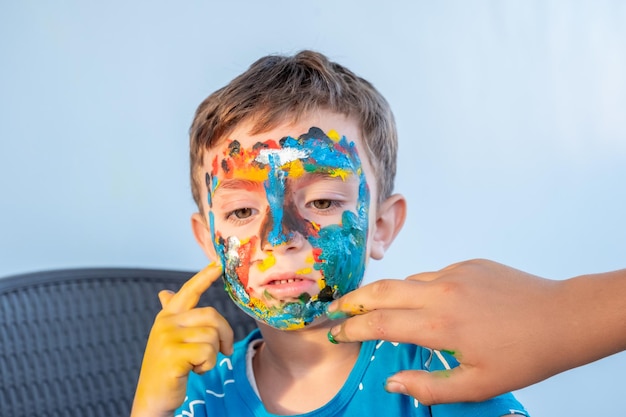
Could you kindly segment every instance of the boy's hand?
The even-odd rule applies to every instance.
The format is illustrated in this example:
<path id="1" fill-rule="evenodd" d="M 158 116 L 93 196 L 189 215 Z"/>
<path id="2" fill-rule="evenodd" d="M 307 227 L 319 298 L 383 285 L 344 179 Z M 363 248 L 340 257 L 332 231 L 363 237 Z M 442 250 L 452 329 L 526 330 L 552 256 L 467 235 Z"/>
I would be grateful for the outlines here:
<path id="1" fill-rule="evenodd" d="M 159 297 L 163 308 L 157 315 L 148 339 L 133 405 L 132 416 L 148 415 L 152 416 L 169 415 L 184 401 L 188 376 L 189 372 L 203 373 L 213 368 L 216 363 L 218 350 L 227 355 L 232 354 L 233 344 L 233 331 L 227 321 L 212 307 L 195 308 L 201 296 L 221 275 L 223 271 L 219 265 L 211 264 L 187 281 L 177 293 L 161 290 Z"/>

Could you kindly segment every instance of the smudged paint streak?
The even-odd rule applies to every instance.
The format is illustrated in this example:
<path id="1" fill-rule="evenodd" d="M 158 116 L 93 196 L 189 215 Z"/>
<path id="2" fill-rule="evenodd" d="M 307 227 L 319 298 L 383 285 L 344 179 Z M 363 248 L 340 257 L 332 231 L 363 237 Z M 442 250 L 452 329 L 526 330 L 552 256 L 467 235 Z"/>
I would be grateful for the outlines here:
<path id="1" fill-rule="evenodd" d="M 283 223 L 283 218 L 284 214 L 283 205 L 285 201 L 285 173 L 278 164 L 281 159 L 275 154 L 268 155 L 270 170 L 265 186 L 268 202 L 272 215 L 267 217 L 273 221 L 267 237 L 267 242 L 273 246 L 283 244 L 291 238 L 290 231 L 282 231 Z"/>

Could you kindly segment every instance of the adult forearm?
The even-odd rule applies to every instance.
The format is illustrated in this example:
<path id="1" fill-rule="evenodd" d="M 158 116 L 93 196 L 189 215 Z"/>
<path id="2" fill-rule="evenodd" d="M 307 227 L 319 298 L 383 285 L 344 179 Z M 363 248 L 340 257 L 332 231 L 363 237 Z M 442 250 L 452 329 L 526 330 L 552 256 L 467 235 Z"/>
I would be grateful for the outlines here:
<path id="1" fill-rule="evenodd" d="M 555 325 L 561 325 L 560 329 L 554 329 L 561 338 L 558 348 L 562 352 L 558 372 L 588 363 L 626 349 L 626 269 L 612 272 L 579 276 L 562 282 L 558 316 L 558 320 L 554 320 Z"/>

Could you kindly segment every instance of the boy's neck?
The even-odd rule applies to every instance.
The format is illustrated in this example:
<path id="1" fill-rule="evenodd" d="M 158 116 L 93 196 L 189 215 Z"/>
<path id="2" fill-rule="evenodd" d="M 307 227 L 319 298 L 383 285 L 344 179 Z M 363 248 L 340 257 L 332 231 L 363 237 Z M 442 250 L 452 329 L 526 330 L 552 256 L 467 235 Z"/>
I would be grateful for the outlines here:
<path id="1" fill-rule="evenodd" d="M 359 355 L 361 343 L 331 344 L 327 338 L 327 333 L 333 323 L 328 322 L 308 327 L 300 331 L 291 331 L 277 330 L 262 323 L 258 324 L 264 340 L 253 361 L 254 374 L 262 400 L 267 410 L 276 414 L 298 414 L 314 410 L 322 406 L 332 399 L 345 383 Z"/>
<path id="2" fill-rule="evenodd" d="M 334 357 L 341 358 L 352 355 L 357 356 L 360 349 L 360 343 L 333 344 L 328 340 L 327 334 L 332 325 L 337 325 L 336 321 L 329 323 L 315 324 L 300 330 L 292 330 L 288 331 L 275 329 L 263 323 L 258 323 L 264 342 L 264 348 L 276 366 L 286 367 L 285 371 L 313 366 L 320 360 L 327 360 Z"/>

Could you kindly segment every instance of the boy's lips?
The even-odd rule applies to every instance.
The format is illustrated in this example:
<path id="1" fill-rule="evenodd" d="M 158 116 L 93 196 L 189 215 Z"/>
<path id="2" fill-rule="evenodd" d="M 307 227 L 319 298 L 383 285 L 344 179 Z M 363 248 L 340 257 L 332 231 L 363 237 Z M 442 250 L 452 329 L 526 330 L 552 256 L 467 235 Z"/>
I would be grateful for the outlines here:
<path id="1" fill-rule="evenodd" d="M 266 292 L 273 297 L 280 300 L 291 299 L 295 299 L 306 293 L 313 295 L 320 291 L 315 279 L 293 273 L 276 273 L 269 275 L 261 286 L 262 292 Z"/>

